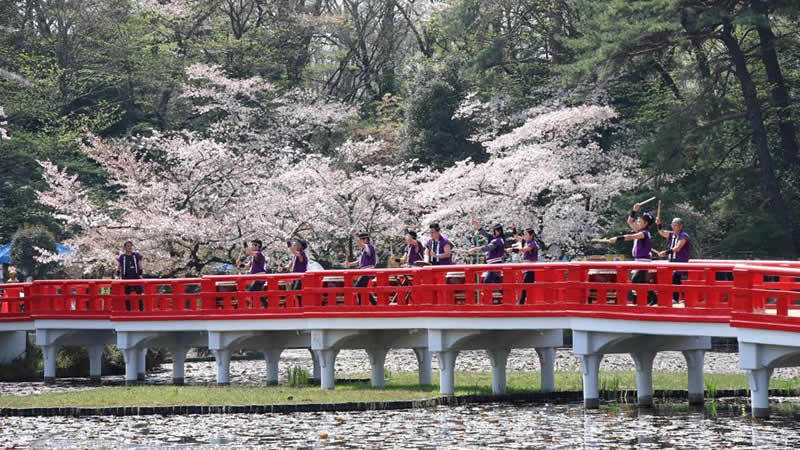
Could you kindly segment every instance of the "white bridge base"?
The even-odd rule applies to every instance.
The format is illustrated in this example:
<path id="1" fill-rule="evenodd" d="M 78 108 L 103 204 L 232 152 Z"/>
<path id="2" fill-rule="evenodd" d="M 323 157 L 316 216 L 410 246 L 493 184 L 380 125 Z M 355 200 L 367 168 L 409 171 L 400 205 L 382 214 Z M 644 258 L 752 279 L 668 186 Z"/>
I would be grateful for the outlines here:
<path id="1" fill-rule="evenodd" d="M 90 363 L 89 377 L 100 382 L 103 347 L 115 342 L 126 358 L 126 384 L 138 384 L 144 379 L 147 348 L 166 348 L 173 357 L 173 384 L 185 384 L 185 356 L 191 348 L 209 348 L 216 357 L 218 385 L 231 384 L 230 361 L 233 354 L 243 349 L 263 352 L 265 361 L 265 382 L 271 386 L 279 382 L 280 357 L 284 349 L 309 349 L 313 360 L 313 378 L 320 381 L 321 389 L 335 389 L 336 357 L 341 349 L 361 349 L 367 352 L 371 367 L 370 384 L 377 388 L 385 386 L 385 359 L 389 349 L 412 349 L 417 357 L 420 385 L 432 384 L 431 355 L 436 352 L 439 362 L 439 390 L 441 395 L 454 395 L 456 384 L 455 363 L 460 352 L 466 350 L 485 350 L 492 366 L 492 393 L 501 394 L 507 391 L 506 368 L 509 354 L 513 348 L 535 348 L 541 365 L 541 391 L 555 390 L 555 349 L 563 345 L 563 329 L 573 329 L 573 351 L 581 360 L 585 407 L 594 409 L 600 406 L 599 371 L 603 356 L 610 353 L 629 353 L 635 362 L 639 406 L 647 407 L 653 404 L 652 367 L 659 351 L 682 351 L 687 363 L 689 404 L 704 403 L 703 363 L 705 352 L 711 349 L 711 336 L 737 337 L 740 343 L 741 368 L 748 371 L 753 415 L 762 418 L 769 414 L 768 384 L 774 368 L 800 365 L 800 344 L 796 333 L 732 327 L 728 324 L 555 317 L 511 317 L 490 318 L 360 318 L 185 321 L 112 322 L 107 320 L 45 320 L 14 324 L 15 328 L 0 331 L 0 361 L 21 356 L 25 349 L 25 330 L 36 330 L 36 341 L 44 354 L 44 382 L 55 382 L 57 352 L 62 345 L 84 345 L 88 348 Z"/>
<path id="2" fill-rule="evenodd" d="M 682 351 L 687 361 L 688 373 L 688 391 L 690 404 L 702 404 L 704 400 L 703 363 L 705 351 L 711 349 L 711 337 L 671 336 L 663 336 L 623 333 L 599 332 L 580 330 L 573 330 L 573 350 L 581 359 L 585 408 L 597 409 L 600 403 L 599 390 L 599 368 L 604 354 L 615 353 L 629 353 L 633 359 L 636 369 L 638 406 L 649 407 L 653 405 L 652 368 L 654 359 L 658 351 Z"/>

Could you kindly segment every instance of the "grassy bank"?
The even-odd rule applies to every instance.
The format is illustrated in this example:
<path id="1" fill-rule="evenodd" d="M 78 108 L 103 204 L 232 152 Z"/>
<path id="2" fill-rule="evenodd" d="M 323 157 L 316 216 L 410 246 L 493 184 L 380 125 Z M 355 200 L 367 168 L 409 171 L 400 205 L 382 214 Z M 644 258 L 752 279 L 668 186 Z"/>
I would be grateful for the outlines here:
<path id="1" fill-rule="evenodd" d="M 416 372 L 389 373 L 385 389 L 374 389 L 364 383 L 342 384 L 332 391 L 325 391 L 316 386 L 291 387 L 235 386 L 224 387 L 206 386 L 165 386 L 99 387 L 76 392 L 56 393 L 22 396 L 4 396 L 0 398 L 0 407 L 89 407 L 122 406 L 205 405 L 288 404 L 356 402 L 376 402 L 398 400 L 417 400 L 438 396 L 438 385 L 418 385 Z M 456 395 L 491 394 L 491 373 L 463 372 L 456 375 Z M 508 393 L 533 392 L 540 390 L 539 374 L 535 372 L 511 372 L 507 374 Z M 746 389 L 748 385 L 746 376 L 742 374 L 707 374 L 705 378 L 707 387 L 715 390 Z M 600 382 L 601 390 L 615 391 L 635 388 L 635 372 L 602 372 Z M 686 374 L 656 371 L 653 375 L 654 389 L 685 390 L 687 386 Z M 580 372 L 556 372 L 556 386 L 559 391 L 579 391 L 583 388 Z M 800 379 L 790 381 L 773 379 L 771 387 L 775 389 L 791 389 L 800 394 Z M 439 383 L 435 375 L 433 383 Z"/>

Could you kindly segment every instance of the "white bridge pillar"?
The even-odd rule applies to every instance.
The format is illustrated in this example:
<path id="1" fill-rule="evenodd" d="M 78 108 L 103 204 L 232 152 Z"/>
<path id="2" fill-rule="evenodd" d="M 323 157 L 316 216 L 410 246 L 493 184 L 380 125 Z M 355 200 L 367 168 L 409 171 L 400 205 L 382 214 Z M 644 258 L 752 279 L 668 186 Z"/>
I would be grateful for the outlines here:
<path id="1" fill-rule="evenodd" d="M 688 401 L 690 405 L 698 406 L 704 404 L 704 393 L 705 389 L 704 382 L 704 360 L 705 350 L 688 350 L 682 352 L 687 362 L 688 380 Z"/>
<path id="2" fill-rule="evenodd" d="M 309 349 L 311 355 L 313 367 L 312 365 L 312 377 L 314 380 L 321 381 L 321 368 L 320 359 L 318 351 Z"/>
<path id="3" fill-rule="evenodd" d="M 447 351 L 441 351 L 437 352 L 439 361 L 440 381 L 440 394 L 444 396 L 450 396 L 454 395 L 455 374 L 455 364 L 459 351 L 457 350 L 449 350 Z"/>
<path id="4" fill-rule="evenodd" d="M 321 372 L 321 389 L 331 390 L 335 388 L 335 360 L 339 350 L 337 349 L 325 349 L 317 351 L 320 358 Z"/>
<path id="5" fill-rule="evenodd" d="M 582 354 L 578 355 L 581 360 L 581 367 L 583 383 L 584 403 L 586 409 L 595 409 L 599 408 L 599 367 L 604 354 Z"/>
<path id="6" fill-rule="evenodd" d="M 555 389 L 555 359 L 556 349 L 553 347 L 536 347 L 536 351 L 539 358 L 541 371 L 540 375 L 541 377 L 541 392 L 553 392 Z"/>
<path id="7" fill-rule="evenodd" d="M 506 392 L 506 372 L 507 360 L 510 352 L 510 348 L 497 348 L 487 350 L 492 368 L 492 391 L 494 395 L 503 394 Z"/>
<path id="8" fill-rule="evenodd" d="M 88 345 L 88 350 L 90 366 L 89 373 L 91 382 L 95 384 L 101 384 L 102 374 L 102 357 L 104 349 L 104 345 L 100 344 L 95 344 L 93 345 Z"/>
<path id="9" fill-rule="evenodd" d="M 389 349 L 381 348 L 366 349 L 370 361 L 371 369 L 371 386 L 375 388 L 383 388 L 385 385 L 385 359 Z"/>
<path id="10" fill-rule="evenodd" d="M 134 385 L 138 384 L 138 367 L 140 351 L 135 347 L 131 348 L 122 349 L 125 362 L 125 381 L 126 385 Z"/>
<path id="11" fill-rule="evenodd" d="M 418 362 L 419 382 L 420 385 L 428 385 L 432 384 L 432 354 L 426 347 L 413 348 Z"/>
<path id="12" fill-rule="evenodd" d="M 137 377 L 137 381 L 141 382 L 145 382 L 146 368 L 146 358 L 148 350 L 147 348 L 141 348 L 138 355 L 137 370 L 138 368 Z"/>
<path id="13" fill-rule="evenodd" d="M 282 348 L 271 348 L 263 350 L 266 364 L 266 381 L 267 385 L 278 385 L 280 373 L 279 367 L 280 357 L 283 350 Z"/>
<path id="14" fill-rule="evenodd" d="M 212 350 L 215 356 L 217 375 L 216 379 L 217 385 L 222 386 L 230 385 L 230 376 L 231 348 L 224 348 Z"/>
<path id="15" fill-rule="evenodd" d="M 185 385 L 185 362 L 189 347 L 179 345 L 175 345 L 168 348 L 172 357 L 173 365 L 173 384 L 178 386 Z"/>
<path id="16" fill-rule="evenodd" d="M 748 380 L 750 384 L 752 416 L 756 418 L 765 418 L 770 416 L 769 403 L 769 382 L 774 368 L 800 366 L 800 345 L 797 340 L 796 333 L 758 330 L 739 330 L 739 341 L 740 367 L 748 372 Z M 780 342 L 795 345 L 780 345 L 768 344 L 763 342 Z"/>
<path id="17" fill-rule="evenodd" d="M 642 351 L 630 353 L 635 363 L 637 384 L 637 402 L 640 407 L 653 407 L 653 393 L 652 372 L 653 362 L 656 355 L 655 352 Z"/>
<path id="18" fill-rule="evenodd" d="M 57 354 L 59 349 L 58 345 L 53 344 L 51 345 L 45 345 L 41 346 L 44 360 L 44 384 L 54 384 L 56 377 L 56 366 Z"/>

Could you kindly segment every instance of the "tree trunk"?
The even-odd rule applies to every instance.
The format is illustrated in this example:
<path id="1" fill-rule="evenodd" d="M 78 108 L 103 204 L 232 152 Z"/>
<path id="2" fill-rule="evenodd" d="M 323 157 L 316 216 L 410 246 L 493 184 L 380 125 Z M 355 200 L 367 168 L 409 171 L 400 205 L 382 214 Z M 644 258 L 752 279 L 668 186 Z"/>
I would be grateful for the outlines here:
<path id="1" fill-rule="evenodd" d="M 719 109 L 715 94 L 712 75 L 709 62 L 703 49 L 701 40 L 696 37 L 698 32 L 697 17 L 695 12 L 684 7 L 681 11 L 681 24 L 688 35 L 689 39 L 701 79 L 705 95 L 711 97 L 712 116 L 716 117 L 719 116 Z"/>
<path id="2" fill-rule="evenodd" d="M 798 147 L 795 128 L 791 118 L 790 106 L 791 102 L 789 93 L 785 85 L 784 78 L 781 71 L 775 47 L 775 37 L 770 24 L 767 5 L 762 1 L 753 1 L 753 8 L 760 16 L 756 27 L 759 35 L 761 47 L 761 57 L 771 89 L 771 95 L 778 119 L 779 134 L 783 148 L 784 159 L 788 165 L 796 165 L 798 154 Z"/>
<path id="3" fill-rule="evenodd" d="M 759 104 L 756 87 L 748 70 L 745 56 L 740 47 L 738 41 L 733 35 L 733 26 L 730 21 L 725 20 L 720 36 L 728 51 L 734 66 L 736 75 L 739 81 L 746 107 L 746 112 L 752 131 L 752 140 L 759 165 L 763 186 L 767 195 L 768 204 L 771 209 L 771 214 L 782 229 L 791 236 L 792 250 L 796 255 L 800 246 L 800 236 L 793 232 L 793 228 L 789 213 L 778 183 L 769 150 L 767 132 L 764 125 L 762 108 Z"/>
<path id="4" fill-rule="evenodd" d="M 395 36 L 395 23 L 394 19 L 395 13 L 395 0 L 383 0 L 383 15 L 378 39 L 381 54 L 380 61 L 381 66 L 378 97 L 382 98 L 384 94 L 391 94 L 396 92 L 396 83 L 394 59 Z"/>

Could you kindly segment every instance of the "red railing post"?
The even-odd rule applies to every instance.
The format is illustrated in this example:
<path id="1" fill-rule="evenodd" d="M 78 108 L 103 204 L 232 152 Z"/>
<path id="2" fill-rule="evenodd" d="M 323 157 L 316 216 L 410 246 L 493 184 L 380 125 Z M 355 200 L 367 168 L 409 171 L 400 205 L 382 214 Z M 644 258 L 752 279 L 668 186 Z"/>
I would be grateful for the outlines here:
<path id="1" fill-rule="evenodd" d="M 200 307 L 199 309 L 203 311 L 212 311 L 216 309 L 216 300 L 217 296 L 216 287 L 216 283 L 213 279 L 203 278 L 201 281 Z"/>
<path id="2" fill-rule="evenodd" d="M 732 310 L 736 312 L 754 312 L 753 306 L 754 302 L 753 294 L 753 273 L 748 270 L 736 268 L 733 271 L 734 276 L 733 301 Z"/>
<path id="3" fill-rule="evenodd" d="M 385 289 L 389 287 L 389 278 L 387 273 L 383 271 L 377 271 L 375 278 L 375 286 L 377 293 L 377 306 L 389 306 L 389 292 Z"/>
<path id="4" fill-rule="evenodd" d="M 658 266 L 656 269 L 656 277 L 657 287 L 656 285 L 657 303 L 659 307 L 671 307 L 672 303 L 672 290 L 664 287 L 665 286 L 671 286 L 672 280 L 672 270 L 665 266 Z M 678 286 L 672 286 L 673 290 Z"/>
<path id="5" fill-rule="evenodd" d="M 588 282 L 588 269 L 579 265 L 569 266 L 567 274 L 567 281 L 566 288 L 562 288 L 558 289 L 563 293 L 559 297 L 563 298 L 563 303 L 568 304 L 585 304 L 587 300 L 587 295 L 585 282 Z M 552 274 L 556 269 L 551 269 L 547 271 L 551 273 L 551 282 L 553 277 Z"/>
<path id="6" fill-rule="evenodd" d="M 314 292 L 310 294 L 303 293 L 303 306 L 317 307 L 321 306 L 322 300 L 322 294 L 315 290 L 322 288 L 322 283 L 323 275 L 319 272 L 311 272 L 303 274 L 301 280 L 303 291 L 314 290 Z"/>

